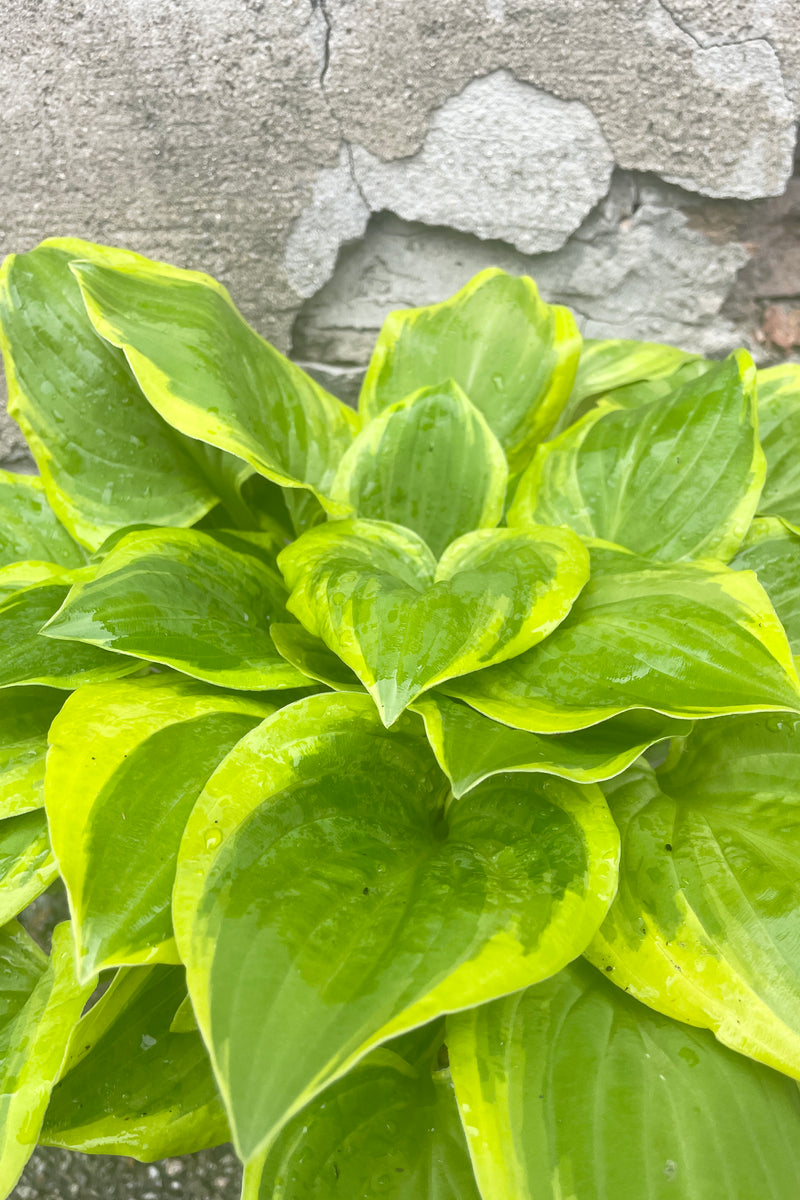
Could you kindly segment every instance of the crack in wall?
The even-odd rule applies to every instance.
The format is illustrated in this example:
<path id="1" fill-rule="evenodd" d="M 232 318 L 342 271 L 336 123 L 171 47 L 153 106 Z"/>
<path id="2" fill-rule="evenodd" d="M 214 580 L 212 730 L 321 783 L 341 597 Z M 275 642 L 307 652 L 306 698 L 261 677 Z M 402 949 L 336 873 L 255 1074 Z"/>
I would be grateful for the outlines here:
<path id="1" fill-rule="evenodd" d="M 318 11 L 325 26 L 325 33 L 323 42 L 322 63 L 319 79 L 320 85 L 324 89 L 325 81 L 330 65 L 332 24 L 325 0 L 310 0 L 312 11 Z"/>

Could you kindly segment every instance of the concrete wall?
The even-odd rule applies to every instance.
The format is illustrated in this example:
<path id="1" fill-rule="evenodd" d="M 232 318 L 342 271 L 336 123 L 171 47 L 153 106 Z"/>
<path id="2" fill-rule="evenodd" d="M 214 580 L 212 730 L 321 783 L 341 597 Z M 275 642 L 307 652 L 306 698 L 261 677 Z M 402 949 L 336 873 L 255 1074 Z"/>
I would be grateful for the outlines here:
<path id="1" fill-rule="evenodd" d="M 800 86 L 800 0 L 161 0 L 4 0 L 0 55 L 0 252 L 27 250 L 48 234 L 82 235 L 209 271 L 225 282 L 248 318 L 281 348 L 334 368 L 325 378 L 347 390 L 389 308 L 440 299 L 488 263 L 533 273 L 546 296 L 572 305 L 587 333 L 664 339 L 717 356 L 742 343 L 766 360 L 800 348 L 800 180 L 792 180 Z M 7 461 L 22 453 L 18 435 L 0 429 L 0 454 Z"/>

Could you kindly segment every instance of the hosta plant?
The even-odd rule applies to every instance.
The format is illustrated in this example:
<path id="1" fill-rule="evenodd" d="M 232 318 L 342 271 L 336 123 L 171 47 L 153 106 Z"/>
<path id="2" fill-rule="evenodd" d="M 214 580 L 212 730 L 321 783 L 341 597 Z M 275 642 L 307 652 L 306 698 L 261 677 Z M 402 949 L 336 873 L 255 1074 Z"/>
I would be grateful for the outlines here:
<path id="1" fill-rule="evenodd" d="M 0 477 L 0 1194 L 9 1195 L 35 1143 L 149 1160 L 233 1141 L 243 1163 L 246 1200 L 720 1200 L 797 1200 L 800 1161 L 800 683 L 800 367 L 758 371 L 744 351 L 716 363 L 656 344 L 582 341 L 569 311 L 543 303 L 531 281 L 488 270 L 444 304 L 392 314 L 381 331 L 355 413 L 254 333 L 213 279 L 86 242 L 53 239 L 3 266 L 0 314 L 10 404 L 40 473 Z M 16 917 L 60 878 L 70 906 L 46 957 Z"/>

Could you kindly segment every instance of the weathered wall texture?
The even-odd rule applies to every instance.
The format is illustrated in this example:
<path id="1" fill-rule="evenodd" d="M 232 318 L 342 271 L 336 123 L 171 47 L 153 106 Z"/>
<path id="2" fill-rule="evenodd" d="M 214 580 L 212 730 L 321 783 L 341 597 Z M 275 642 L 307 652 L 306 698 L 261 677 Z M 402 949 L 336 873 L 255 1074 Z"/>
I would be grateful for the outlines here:
<path id="1" fill-rule="evenodd" d="M 46 235 L 71 234 L 129 246 L 150 255 L 209 271 L 226 282 L 246 315 L 264 334 L 302 358 L 334 366 L 325 378 L 347 389 L 385 313 L 393 306 L 440 299 L 488 263 L 534 274 L 546 296 L 573 305 L 586 332 L 670 340 L 717 356 L 742 343 L 764 360 L 800 349 L 800 179 L 791 183 L 800 95 L 800 0 L 117 0 L 5 0 L 0 55 L 0 252 L 26 250 Z M 0 429 L 0 457 L 18 458 L 22 444 L 6 427 Z"/>

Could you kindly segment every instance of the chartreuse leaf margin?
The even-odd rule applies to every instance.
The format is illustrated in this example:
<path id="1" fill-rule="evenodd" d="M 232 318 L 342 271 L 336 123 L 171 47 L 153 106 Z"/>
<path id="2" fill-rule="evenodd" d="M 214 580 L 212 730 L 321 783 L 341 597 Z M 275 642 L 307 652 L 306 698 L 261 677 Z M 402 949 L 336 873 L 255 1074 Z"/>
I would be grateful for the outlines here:
<path id="1" fill-rule="evenodd" d="M 541 298 L 532 280 L 488 269 L 450 298 L 386 318 L 354 412 L 253 331 L 213 278 L 68 237 L 8 258 L 0 271 L 0 336 L 12 414 L 25 434 L 39 473 L 0 475 L 0 1197 L 10 1196 L 36 1144 L 150 1161 L 232 1141 L 244 1165 L 243 1200 L 720 1200 L 796 1200 L 800 1165 L 800 473 L 800 367 L 757 368 L 744 350 L 716 363 L 678 348 L 626 340 L 582 341 L 572 313 Z M 70 915 L 48 942 L 27 906 L 50 886 L 64 892 Z"/>

